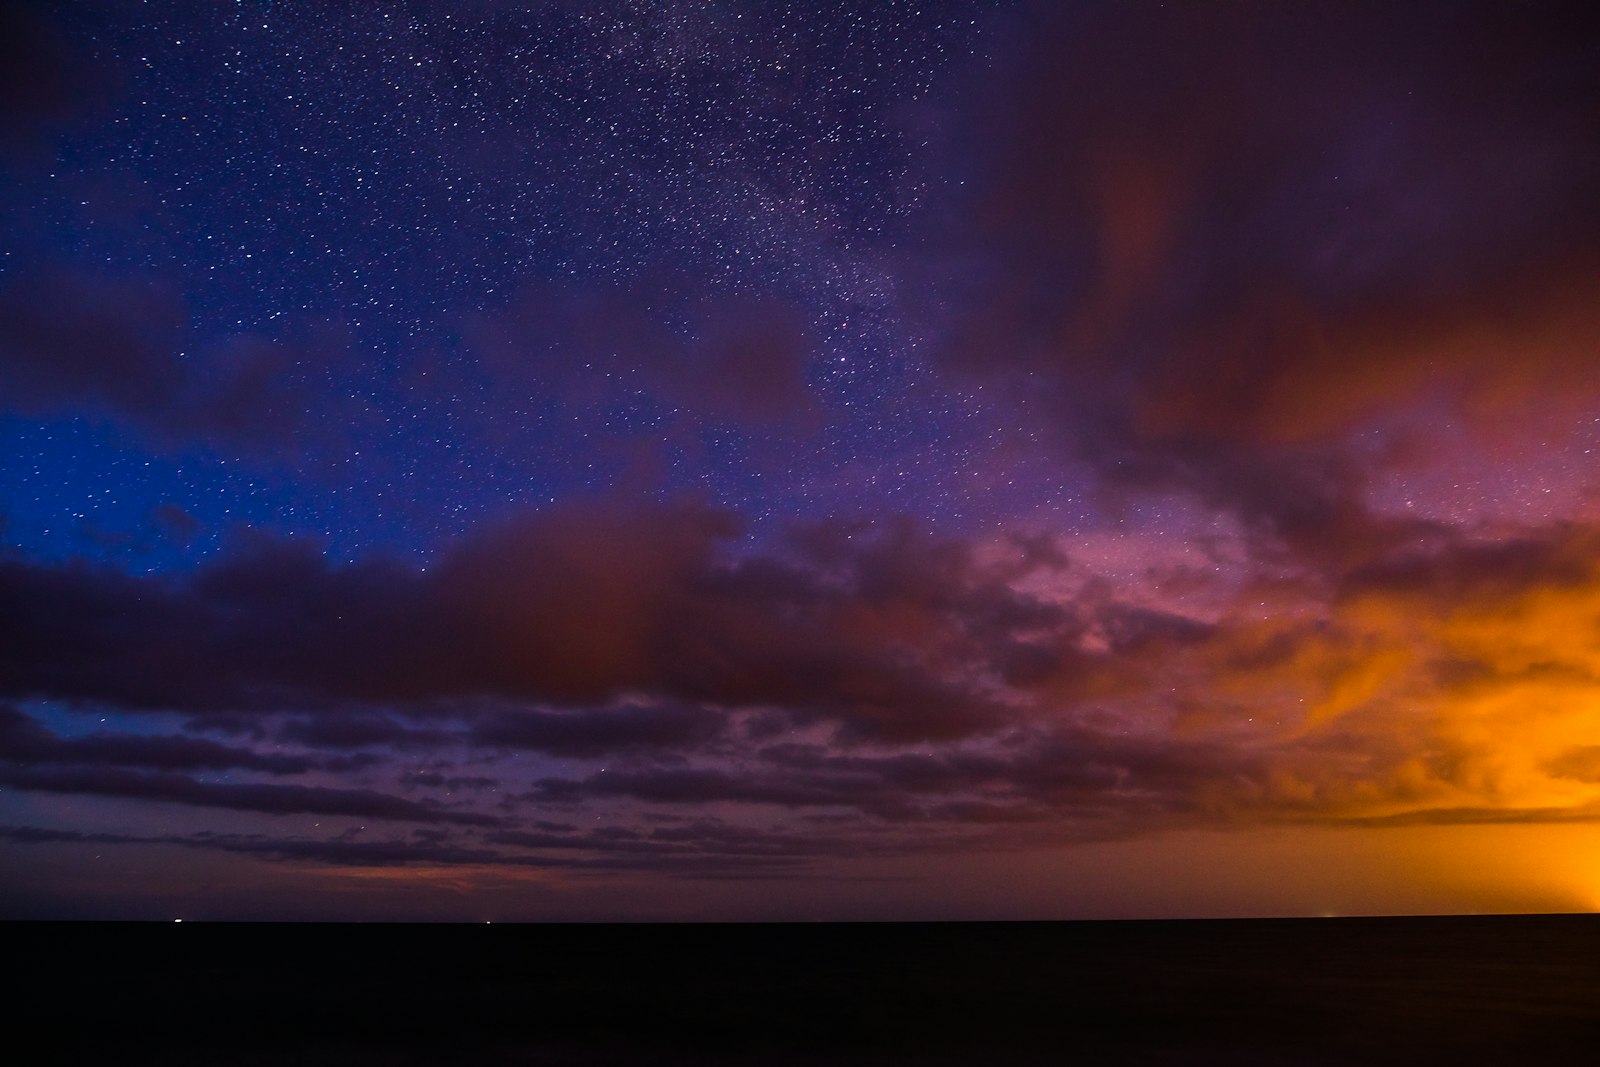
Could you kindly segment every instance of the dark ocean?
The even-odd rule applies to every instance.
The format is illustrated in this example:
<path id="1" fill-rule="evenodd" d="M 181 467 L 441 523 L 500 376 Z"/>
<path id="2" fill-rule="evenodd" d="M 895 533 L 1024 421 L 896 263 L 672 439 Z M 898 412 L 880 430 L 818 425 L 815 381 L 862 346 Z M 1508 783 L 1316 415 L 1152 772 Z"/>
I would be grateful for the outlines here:
<path id="1" fill-rule="evenodd" d="M 9 973 L 7 1061 L 14 1063 L 391 1064 L 1531 1064 L 1600 1062 L 1600 918 L 1586 915 L 1265 920 L 1020 923 L 724 925 L 356 925 L 9 923 L 2 928 Z"/>

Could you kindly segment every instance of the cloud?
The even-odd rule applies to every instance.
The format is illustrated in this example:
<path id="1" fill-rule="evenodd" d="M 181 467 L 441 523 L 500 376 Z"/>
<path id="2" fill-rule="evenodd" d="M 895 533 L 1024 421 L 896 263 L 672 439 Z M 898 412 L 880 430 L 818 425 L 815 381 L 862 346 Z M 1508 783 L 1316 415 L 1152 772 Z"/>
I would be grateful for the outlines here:
<path id="1" fill-rule="evenodd" d="M 191 834 L 144 835 L 55 829 L 27 826 L 0 826 L 0 839 L 22 844 L 164 845 L 245 855 L 276 862 L 309 862 L 341 867 L 491 867 L 596 870 L 648 870 L 691 877 L 714 877 L 735 873 L 758 877 L 763 870 L 790 870 L 807 858 L 861 854 L 861 842 L 846 837 L 813 833 L 779 833 L 703 819 L 687 825 L 639 833 L 619 827 L 606 827 L 578 834 L 493 830 L 484 835 L 489 847 L 427 836 L 423 830 L 406 837 L 377 840 L 346 836 L 321 839 L 203 831 Z"/>
<path id="2" fill-rule="evenodd" d="M 946 363 L 982 380 L 1004 384 L 1114 491 L 1189 494 L 1243 520 L 1249 529 L 1311 556 L 1388 532 L 1367 511 L 1373 483 L 1389 473 L 1370 436 L 1398 445 L 1406 428 L 1461 426 L 1492 443 L 1535 426 L 1542 441 L 1600 403 L 1600 372 L 1592 356 L 1600 339 L 1600 209 L 1590 191 L 1600 177 L 1600 150 L 1590 132 L 1600 114 L 1600 87 L 1579 5 L 1549 3 L 1515 13 L 1497 5 L 1140 7 L 1095 3 L 1031 12 L 954 143 L 973 177 L 941 240 L 950 314 L 941 323 Z"/>
<path id="3" fill-rule="evenodd" d="M 906 550 L 899 564 L 875 547 L 836 576 L 777 560 L 719 558 L 735 529 L 732 515 L 691 501 L 635 508 L 599 501 L 560 507 L 470 535 L 449 547 L 427 570 L 382 559 L 336 568 L 310 543 L 252 539 L 187 576 L 138 578 L 85 566 L 0 561 L 5 694 L 192 712 L 484 700 L 594 708 L 638 694 L 667 706 L 719 708 L 773 706 L 807 719 L 838 723 L 864 738 L 952 737 L 993 728 L 1006 716 L 963 672 L 982 669 L 987 646 L 1036 619 L 971 561 L 930 550 L 914 564 L 915 537 L 905 531 L 885 535 Z M 625 703 L 572 720 L 541 711 L 490 714 L 478 728 L 480 740 L 574 753 L 662 737 L 704 738 L 715 723 L 708 712 L 628 710 Z M 947 595 L 911 572 L 919 565 L 939 566 L 968 590 Z"/>
<path id="4" fill-rule="evenodd" d="M 1390 551 L 1382 562 L 1350 571 L 1314 596 L 1296 586 L 1287 611 L 1262 607 L 1260 584 L 1244 586 L 1213 622 L 1186 624 L 1112 602 L 1090 617 L 1062 615 L 1033 638 L 1050 667 L 1006 674 L 1015 726 L 998 733 L 923 739 L 917 752 L 780 742 L 750 752 L 733 765 L 718 759 L 630 764 L 537 781 L 533 799 L 553 805 L 620 799 L 671 806 L 750 805 L 794 812 L 845 808 L 888 824 L 1007 825 L 1031 839 L 1124 835 L 1161 827 L 1293 821 L 1386 824 L 1504 820 L 1518 822 L 1587 817 L 1600 795 L 1586 723 L 1600 691 L 1596 623 L 1600 591 L 1600 536 L 1590 526 L 1567 524 L 1487 538 L 1456 534 Z"/>
<path id="5" fill-rule="evenodd" d="M 495 850 L 463 847 L 415 839 L 375 841 L 341 838 L 320 840 L 299 838 L 274 839 L 260 835 L 201 832 L 189 835 L 138 835 L 55 830 L 38 827 L 0 827 L 0 838 L 26 844 L 168 845 L 248 855 L 279 861 L 299 862 L 305 861 L 350 867 L 384 867 L 414 864 L 465 865 L 488 865 L 507 862 L 505 855 Z"/>
<path id="6" fill-rule="evenodd" d="M 899 831 L 910 848 L 917 835 L 929 835 L 927 845 L 972 828 L 985 828 L 992 844 L 1114 837 L 1210 819 L 1208 792 L 1215 784 L 1264 774 L 1271 766 L 1269 755 L 1200 738 L 1134 737 L 1084 727 L 1035 724 L 998 739 L 928 751 L 860 754 L 844 753 L 825 745 L 785 743 L 765 748 L 742 759 L 738 768 L 668 765 L 610 768 L 580 778 L 541 778 L 528 798 L 543 804 L 576 804 L 588 799 L 624 797 L 650 804 L 684 807 L 736 804 L 789 812 L 828 814 L 828 809 L 853 811 L 881 830 Z"/>
<path id="7" fill-rule="evenodd" d="M 1391 553 L 1385 561 L 1347 573 L 1321 600 L 1300 599 L 1293 614 L 1262 610 L 1249 600 L 1236 604 L 1203 640 L 1167 649 L 1161 662 L 1146 661 L 1147 685 L 1131 694 L 1147 711 L 1167 715 L 1172 739 L 1196 738 L 1224 747 L 1241 763 L 1194 776 L 1190 793 L 1198 807 L 1222 818 L 1386 819 L 1451 820 L 1450 811 L 1501 811 L 1509 821 L 1557 809 L 1586 810 L 1600 794 L 1583 774 L 1582 741 L 1600 685 L 1595 608 L 1600 591 L 1594 527 L 1562 524 L 1489 538 L 1460 536 Z"/>
<path id="8" fill-rule="evenodd" d="M 659 768 L 641 772 L 598 773 L 583 780 L 543 779 L 535 783 L 535 799 L 557 802 L 575 800 L 585 796 L 626 796 L 645 801 L 673 804 L 706 804 L 721 801 L 730 801 L 798 807 L 846 804 L 853 807 L 867 801 L 864 790 L 842 793 L 828 784 L 805 781 L 777 781 L 732 774 L 718 769 Z"/>
<path id="9" fill-rule="evenodd" d="M 939 538 L 912 522 L 806 523 L 761 550 L 738 541 L 732 516 L 693 500 L 643 506 L 598 499 L 523 517 L 448 544 L 428 567 L 384 559 L 337 566 L 309 543 L 248 539 L 188 575 L 134 576 L 72 563 L 0 562 L 0 675 L 10 700 L 46 699 L 123 712 L 159 708 L 254 741 L 252 749 L 200 739 L 105 733 L 60 738 L 13 709 L 0 736 L 10 786 L 265 812 L 310 812 L 525 830 L 517 814 L 526 804 L 618 812 L 761 812 L 778 821 L 845 815 L 859 820 L 852 833 L 928 840 L 981 832 L 992 842 L 1100 839 L 1180 826 L 1305 822 L 1453 821 L 1585 813 L 1600 799 L 1586 722 L 1600 690 L 1600 532 L 1582 523 L 1471 531 L 1431 526 L 1427 537 L 1372 542 L 1362 561 L 1313 573 L 1254 560 L 1192 604 L 1167 589 L 1160 561 L 1134 568 L 1119 586 L 1094 576 L 1061 538 Z M 441 808 L 370 790 L 197 781 L 175 771 L 329 772 L 359 758 L 400 788 L 461 786 L 460 807 Z M 364 750 L 467 753 L 418 768 Z M 605 856 L 639 848 L 614 834 L 582 846 Z M 261 752 L 268 738 L 311 747 L 311 754 Z"/>
<path id="10" fill-rule="evenodd" d="M 257 783 L 210 783 L 171 773 L 148 773 L 100 767 L 0 767 L 0 782 L 20 790 L 112 797 L 270 814 L 310 814 L 388 820 L 483 826 L 497 826 L 502 820 L 481 813 L 444 809 L 369 790 Z"/>
<path id="11" fill-rule="evenodd" d="M 272 446 L 277 453 L 337 434 L 342 420 L 327 418 L 329 402 L 314 377 L 341 361 L 346 341 L 336 330 L 313 326 L 282 340 L 246 332 L 203 339 L 190 329 L 190 307 L 174 281 L 155 275 L 115 275 L 81 268 L 34 264 L 19 266 L 0 290 L 0 394 L 6 409 L 31 418 L 88 415 L 116 420 L 162 445 L 198 441 L 237 448 Z"/>
<path id="12" fill-rule="evenodd" d="M 630 748 L 670 749 L 695 747 L 708 741 L 722 730 L 725 717 L 707 709 L 688 707 L 652 707 L 625 705 L 617 707 L 558 713 L 534 710 L 498 711 L 474 723 L 471 738 L 478 745 L 530 749 L 560 756 L 593 757 Z"/>
<path id="13" fill-rule="evenodd" d="M 279 775 L 302 774 L 320 765 L 318 761 L 309 757 L 284 753 L 262 753 L 190 737 L 120 733 L 103 731 L 75 738 L 61 738 L 19 710 L 0 703 L 0 760 L 24 765 L 51 764 L 116 767 L 136 767 L 167 771 L 244 769 Z"/>
<path id="14" fill-rule="evenodd" d="M 1314 601 L 1299 593 L 1292 613 L 1258 609 L 1259 586 L 1248 586 L 1204 625 L 1110 600 L 1093 606 L 1012 600 L 985 586 L 972 550 L 902 532 L 854 546 L 836 530 L 806 531 L 804 563 L 756 557 L 696 578 L 742 592 L 778 616 L 836 595 L 872 625 L 832 627 L 859 649 L 883 648 L 873 640 L 943 644 L 978 637 L 992 680 L 1004 682 L 1005 724 L 953 735 L 934 727 L 885 735 L 867 711 L 832 703 L 831 719 L 803 699 L 762 706 L 784 719 L 776 737 L 747 713 L 629 702 L 595 709 L 461 709 L 471 746 L 525 748 L 580 761 L 609 755 L 608 766 L 534 778 L 533 791 L 507 805 L 502 844 L 614 858 L 678 855 L 677 838 L 638 822 L 650 810 L 769 812 L 779 822 L 845 814 L 857 820 L 838 839 L 924 851 L 976 836 L 994 846 L 1125 837 L 1163 828 L 1293 822 L 1382 826 L 1589 819 L 1600 795 L 1586 724 L 1600 687 L 1595 619 L 1600 617 L 1600 533 L 1573 523 L 1492 539 L 1455 536 L 1349 571 Z M 271 811 L 309 811 L 465 823 L 470 809 L 435 809 L 360 791 L 250 791 L 256 787 L 212 787 L 167 775 L 134 775 L 97 766 L 9 772 L 10 785 Z M 371 711 L 331 710 L 289 720 L 308 743 L 406 746 L 411 731 Z M 514 813 L 526 804 L 628 812 L 633 825 L 595 835 L 549 825 L 525 830 Z M 39 740 L 36 727 L 6 751 L 29 762 L 110 761 L 108 741 Z M 1051 669 L 1003 674 L 994 668 L 1018 633 L 1053 656 Z M 223 746 L 194 753 L 156 746 L 117 751 L 121 763 L 235 760 Z M 959 674 L 977 662 L 951 654 L 938 661 Z M 750 849 L 804 858 L 773 841 Z M 752 614 L 743 629 L 773 623 Z"/>
<path id="15" fill-rule="evenodd" d="M 403 750 L 436 748 L 462 739 L 461 735 L 443 730 L 413 728 L 386 716 L 353 709 L 344 709 L 338 714 L 285 719 L 278 727 L 276 734 L 286 740 L 316 748 L 353 749 L 387 746 Z"/>

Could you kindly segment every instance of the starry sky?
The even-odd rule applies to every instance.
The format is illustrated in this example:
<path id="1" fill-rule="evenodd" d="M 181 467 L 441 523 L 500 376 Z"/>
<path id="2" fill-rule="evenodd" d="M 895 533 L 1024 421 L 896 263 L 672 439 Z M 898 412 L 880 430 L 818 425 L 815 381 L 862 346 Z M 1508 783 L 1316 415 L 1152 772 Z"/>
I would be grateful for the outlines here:
<path id="1" fill-rule="evenodd" d="M 1600 37 L 1579 3 L 1499 3 L 515 2 L 72 3 L 6 5 L 0 39 L 0 909 L 10 917 L 361 919 L 934 919 L 1573 910 L 1600 908 Z"/>

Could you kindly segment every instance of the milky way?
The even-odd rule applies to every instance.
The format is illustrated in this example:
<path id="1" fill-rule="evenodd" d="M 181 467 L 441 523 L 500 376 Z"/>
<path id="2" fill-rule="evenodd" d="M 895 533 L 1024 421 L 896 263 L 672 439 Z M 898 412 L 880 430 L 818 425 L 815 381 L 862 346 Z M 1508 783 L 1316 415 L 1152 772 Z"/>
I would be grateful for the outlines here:
<path id="1" fill-rule="evenodd" d="M 1552 859 L 1485 876 L 1486 857 L 1567 852 L 1600 814 L 1600 141 L 1600 42 L 1578 5 L 751 4 L 483 3 L 12 6 L 0 110 L 0 812 L 6 909 L 17 915 L 596 917 L 1057 915 L 1566 908 L 1600 904 L 1595 863 Z"/>

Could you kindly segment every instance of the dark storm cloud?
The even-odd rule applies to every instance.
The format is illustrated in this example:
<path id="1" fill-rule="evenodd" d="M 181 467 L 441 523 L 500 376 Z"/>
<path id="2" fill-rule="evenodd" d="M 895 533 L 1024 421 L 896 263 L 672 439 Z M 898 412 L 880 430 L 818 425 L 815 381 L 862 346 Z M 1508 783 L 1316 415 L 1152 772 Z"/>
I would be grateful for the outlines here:
<path id="1" fill-rule="evenodd" d="M 998 826 L 1033 839 L 1115 837 L 1163 826 L 1293 821 L 1419 824 L 1487 821 L 1498 810 L 1507 822 L 1540 822 L 1567 802 L 1573 818 L 1589 818 L 1582 800 L 1597 776 L 1594 747 L 1582 744 L 1593 705 L 1600 643 L 1600 535 L 1590 525 L 1571 523 L 1489 540 L 1458 533 L 1390 551 L 1382 561 L 1346 571 L 1313 606 L 1297 588 L 1292 612 L 1261 611 L 1262 586 L 1240 592 L 1243 610 L 1205 627 L 1114 604 L 1089 619 L 1069 619 L 1032 637 L 1049 667 L 1008 677 L 1020 727 L 994 734 L 901 752 L 781 742 L 750 751 L 733 765 L 713 759 L 626 765 L 537 781 L 531 799 L 550 805 L 619 798 L 674 808 L 734 803 L 807 813 L 844 808 L 889 825 Z M 1091 624 L 1103 651 L 1087 652 L 1076 639 Z"/>
<path id="2" fill-rule="evenodd" d="M 141 835 L 63 830 L 25 826 L 0 826 L 0 840 L 29 845 L 74 844 L 104 846 L 129 845 L 165 845 L 250 856 L 270 861 L 352 867 L 452 866 L 592 870 L 647 870 L 685 877 L 760 876 L 760 872 L 791 870 L 808 857 L 861 855 L 861 843 L 831 835 L 778 833 L 703 820 L 684 827 L 639 834 L 618 827 L 567 836 L 506 831 L 486 835 L 493 848 L 426 837 L 420 832 L 403 839 L 375 840 L 344 836 L 326 839 L 278 838 L 257 834 L 202 832 L 185 835 Z M 898 853 L 902 846 L 884 843 L 884 848 Z"/>
<path id="3" fill-rule="evenodd" d="M 437 771 L 428 770 L 415 772 L 406 776 L 402 784 L 409 786 L 444 789 L 448 792 L 496 789 L 502 784 L 499 779 L 480 776 L 448 776 Z"/>
<path id="4" fill-rule="evenodd" d="M 1583 593 L 1600 578 L 1600 529 L 1583 522 L 1561 522 L 1492 541 L 1474 541 L 1458 537 L 1443 544 L 1396 554 L 1345 575 L 1339 589 L 1346 599 L 1376 594 L 1405 596 L 1432 603 L 1436 611 L 1449 611 L 1454 605 L 1520 598 L 1532 593 L 1563 590 Z"/>
<path id="5" fill-rule="evenodd" d="M 649 841 L 663 846 L 686 845 L 697 851 L 725 855 L 759 857 L 848 856 L 877 855 L 905 851 L 905 843 L 882 839 L 876 840 L 856 838 L 845 835 L 819 833 L 815 831 L 781 833 L 698 818 L 682 826 L 660 827 L 650 830 L 646 836 Z"/>
<path id="6" fill-rule="evenodd" d="M 888 839 L 867 840 L 812 831 L 781 831 L 733 824 L 710 818 L 691 820 L 681 825 L 645 830 L 613 827 L 579 833 L 534 833 L 512 830 L 493 831 L 484 835 L 489 842 L 540 851 L 595 851 L 645 864 L 654 861 L 668 866 L 696 857 L 752 861 L 791 860 L 809 857 L 878 854 L 902 851 L 903 845 Z"/>
<path id="7" fill-rule="evenodd" d="M 496 826 L 502 821 L 494 817 L 470 812 L 447 810 L 368 790 L 253 783 L 232 784 L 204 782 L 172 773 L 146 773 L 102 767 L 0 767 L 0 782 L 19 790 L 100 796 L 166 802 L 193 806 L 272 814 L 308 814 L 404 821 L 449 823 L 477 826 Z"/>
<path id="8" fill-rule="evenodd" d="M 339 567 L 307 543 L 252 539 L 186 577 L 136 577 L 81 565 L 0 561 L 0 676 L 4 694 L 105 702 L 119 706 L 194 712 L 497 699 L 593 707 L 639 692 L 678 710 L 622 706 L 585 713 L 508 712 L 488 715 L 477 728 L 482 741 L 570 754 L 652 743 L 694 743 L 714 731 L 715 715 L 688 707 L 772 706 L 804 719 L 836 722 L 861 739 L 953 738 L 996 727 L 1007 714 L 969 680 L 1016 631 L 1049 623 L 1052 613 L 1000 588 L 1011 572 L 988 574 L 959 546 L 944 548 L 906 528 L 860 537 L 861 558 L 791 563 L 759 558 L 726 564 L 717 555 L 735 529 L 731 515 L 693 503 L 628 509 L 607 501 L 555 509 L 463 538 L 426 569 L 376 560 Z M 407 740 L 364 711 L 349 726 L 304 726 L 305 730 L 352 731 L 346 741 Z M 938 568 L 937 577 L 917 577 L 920 567 Z"/>
<path id="9" fill-rule="evenodd" d="M 619 707 L 560 713 L 527 710 L 496 712 L 474 724 L 471 739 L 481 745 L 531 749 L 559 756 L 591 757 L 632 748 L 673 748 L 694 746 L 712 739 L 723 727 L 724 717 L 716 712 L 694 707 L 648 707 L 627 705 Z"/>
<path id="10" fill-rule="evenodd" d="M 172 843 L 282 861 L 306 861 L 344 867 L 384 867 L 414 864 L 465 865 L 490 865 L 507 863 L 507 857 L 495 850 L 413 840 L 371 841 L 355 839 L 312 840 L 302 839 L 275 839 L 242 835 L 198 835 Z"/>
<path id="11" fill-rule="evenodd" d="M 797 807 L 839 805 L 856 806 L 870 802 L 867 794 L 875 784 L 869 781 L 856 782 L 857 790 L 841 790 L 838 783 L 762 778 L 710 769 L 664 768 L 638 772 L 599 772 L 583 780 L 545 779 L 535 783 L 534 799 L 556 802 L 569 801 L 588 796 L 625 796 L 644 801 L 671 804 L 701 804 L 728 801 Z"/>
<path id="12" fill-rule="evenodd" d="M 1407 544 L 1319 582 L 1316 603 L 1290 579 L 1295 612 L 1262 612 L 1271 582 L 1241 588 L 1235 605 L 1208 622 L 1123 601 L 1050 551 L 936 538 L 907 523 L 807 525 L 769 556 L 728 554 L 729 516 L 691 501 L 634 510 L 595 500 L 527 518 L 456 542 L 427 568 L 377 561 L 338 567 L 306 543 L 251 541 L 185 577 L 136 577 L 78 566 L 0 561 L 0 677 L 9 696 L 188 711 L 198 726 L 329 749 L 523 749 L 569 759 L 613 759 L 560 775 L 535 771 L 535 791 L 508 805 L 656 804 L 678 809 L 727 804 L 797 813 L 852 812 L 884 825 L 991 826 L 1085 838 L 1208 820 L 1350 819 L 1483 806 L 1494 795 L 1514 814 L 1585 780 L 1572 740 L 1595 677 L 1596 533 L 1579 524 L 1488 542 L 1457 532 Z M 229 746 L 122 738 L 54 738 L 23 721 L 10 735 L 13 787 L 159 799 L 260 811 L 312 810 L 462 823 L 470 816 L 371 793 L 203 783 L 128 767 L 292 769 Z M 404 785 L 440 786 L 480 775 L 464 766 L 427 765 Z M 1018 589 L 1069 579 L 1074 591 L 1046 600 Z"/>
<path id="13" fill-rule="evenodd" d="M 57 764 L 88 766 L 135 767 L 168 771 L 246 769 L 278 775 L 300 774 L 323 764 L 309 757 L 278 753 L 262 753 L 190 737 L 101 732 L 73 738 L 61 738 L 19 710 L 0 704 L 0 760 L 24 765 Z"/>
<path id="14" fill-rule="evenodd" d="M 442 730 L 412 728 L 386 716 L 347 709 L 341 714 L 287 719 L 278 726 L 276 734 L 286 740 L 317 748 L 355 749 L 383 746 L 389 746 L 404 750 L 432 748 L 461 740 L 461 735 Z"/>
<path id="15" fill-rule="evenodd" d="M 752 804 L 791 809 L 847 808 L 884 822 L 946 825 L 1054 822 L 1065 833 L 1125 834 L 1135 825 L 1191 819 L 1203 812 L 1206 792 L 1220 783 L 1248 782 L 1271 771 L 1272 753 L 1196 740 L 1176 740 L 1163 736 L 1137 738 L 1083 729 L 1054 728 L 1025 731 L 1007 738 L 1003 745 L 980 750 L 954 748 L 873 756 L 850 755 L 814 745 L 786 744 L 771 747 L 737 771 L 708 767 L 668 766 L 600 771 L 581 779 L 546 778 L 537 782 L 530 799 L 552 804 L 573 803 L 588 797 L 623 797 L 664 805 Z"/>
<path id="16" fill-rule="evenodd" d="M 458 865 L 485 865 L 509 862 L 503 853 L 491 849 L 469 848 L 422 840 L 373 841 L 341 838 L 318 840 L 298 838 L 274 839 L 260 835 L 201 832 L 189 835 L 134 835 L 53 830 L 35 827 L 0 827 L 0 838 L 25 844 L 169 845 L 247 855 L 279 861 L 308 861 L 339 866 L 372 867 L 402 866 L 415 863 Z"/>
<path id="17" fill-rule="evenodd" d="M 1072 5 L 1036 12 L 959 139 L 976 191 L 954 223 L 950 360 L 972 373 L 1012 383 L 1036 410 L 1050 410 L 1069 444 L 1115 487 L 1189 491 L 1312 554 L 1367 536 L 1404 538 L 1406 529 L 1374 530 L 1360 503 L 1374 461 L 1342 445 L 1343 434 L 1403 410 L 1436 404 L 1485 434 L 1502 423 L 1569 414 L 1600 397 L 1600 202 L 1592 193 L 1600 179 L 1600 53 L 1584 4 Z"/>

